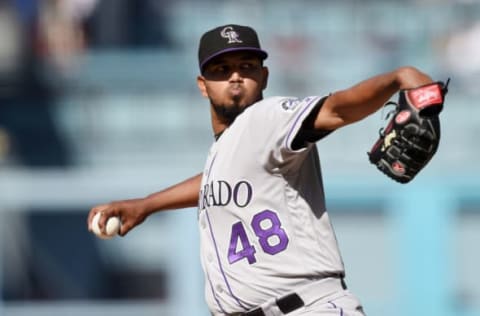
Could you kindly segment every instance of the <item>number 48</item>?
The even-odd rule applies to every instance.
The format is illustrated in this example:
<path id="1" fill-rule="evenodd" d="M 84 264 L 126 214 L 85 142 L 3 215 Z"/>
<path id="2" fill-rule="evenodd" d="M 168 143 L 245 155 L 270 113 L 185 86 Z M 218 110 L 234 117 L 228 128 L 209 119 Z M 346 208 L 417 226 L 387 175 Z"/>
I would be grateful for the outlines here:
<path id="1" fill-rule="evenodd" d="M 289 241 L 287 234 L 281 227 L 281 223 L 276 213 L 270 210 L 264 210 L 253 217 L 251 225 L 255 234 L 258 238 L 259 243 L 263 251 L 271 255 L 274 255 L 286 249 Z M 249 265 L 256 262 L 255 256 L 256 250 L 249 240 L 245 228 L 241 222 L 238 222 L 232 225 L 232 228 L 228 253 L 228 258 L 230 265 L 242 259 L 247 258 Z M 242 248 L 238 249 L 238 247 L 240 242 Z"/>

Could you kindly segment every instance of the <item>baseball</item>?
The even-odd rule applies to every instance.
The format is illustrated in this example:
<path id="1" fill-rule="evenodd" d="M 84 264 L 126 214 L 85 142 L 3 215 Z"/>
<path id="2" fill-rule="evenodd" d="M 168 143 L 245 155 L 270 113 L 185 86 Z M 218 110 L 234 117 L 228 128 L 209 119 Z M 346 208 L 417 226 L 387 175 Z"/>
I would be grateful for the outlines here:
<path id="1" fill-rule="evenodd" d="M 101 214 L 100 212 L 96 214 L 95 215 L 92 220 L 92 229 L 95 235 L 100 238 L 103 239 L 109 239 L 115 236 L 119 232 L 121 224 L 119 217 L 113 216 L 115 217 L 111 217 L 107 220 L 106 227 L 106 234 L 103 234 L 100 229 L 98 225 L 98 222 L 100 218 Z"/>

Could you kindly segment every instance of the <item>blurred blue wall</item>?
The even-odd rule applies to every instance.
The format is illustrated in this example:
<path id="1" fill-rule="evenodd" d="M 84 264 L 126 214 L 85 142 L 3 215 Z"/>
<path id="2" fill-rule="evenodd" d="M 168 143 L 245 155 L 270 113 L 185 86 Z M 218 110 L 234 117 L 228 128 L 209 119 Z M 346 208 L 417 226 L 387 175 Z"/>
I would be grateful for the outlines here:
<path id="1" fill-rule="evenodd" d="M 392 182 L 369 165 L 366 154 L 378 136 L 377 131 L 385 122 L 382 110 L 357 124 L 339 130 L 318 144 L 324 172 L 327 203 L 345 261 L 349 288 L 361 299 L 368 315 L 480 315 L 480 256 L 477 250 L 480 242 L 480 176 L 478 140 L 480 109 L 475 103 L 480 93 L 480 3 L 476 1 L 138 1 L 102 0 L 94 6 L 76 5 L 73 17 L 56 8 L 43 7 L 51 45 L 33 45 L 30 52 L 37 52 L 36 58 L 22 59 L 13 41 L 0 44 L 0 180 L 1 292 L 0 315 L 159 315 L 208 315 L 203 299 L 203 279 L 199 261 L 195 209 L 156 214 L 124 238 L 105 241 L 94 238 L 86 231 L 86 216 L 91 206 L 112 200 L 144 196 L 189 177 L 201 169 L 212 138 L 207 100 L 202 98 L 196 88 L 198 39 L 204 31 L 225 23 L 249 24 L 257 29 L 263 46 L 269 53 L 270 80 L 266 95 L 323 95 L 347 87 L 367 77 L 404 65 L 414 65 L 439 80 L 452 79 L 442 118 L 442 140 L 437 155 L 413 182 L 403 186 Z M 30 13 L 35 7 L 34 0 L 14 18 L 31 27 Z M 11 65 L 27 65 L 34 83 L 22 79 Z M 15 25 L 0 13 L 0 26 Z M 38 44 L 29 27 L 24 27 L 27 38 Z M 77 38 L 77 31 L 83 34 L 80 41 L 56 40 Z M 30 1 L 12 1 L 25 5 Z"/>

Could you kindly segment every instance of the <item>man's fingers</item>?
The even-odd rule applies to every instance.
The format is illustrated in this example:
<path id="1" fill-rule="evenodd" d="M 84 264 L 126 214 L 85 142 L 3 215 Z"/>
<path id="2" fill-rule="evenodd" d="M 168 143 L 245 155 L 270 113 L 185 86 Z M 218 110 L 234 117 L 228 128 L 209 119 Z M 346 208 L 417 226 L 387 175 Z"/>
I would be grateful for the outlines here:
<path id="1" fill-rule="evenodd" d="M 87 226 L 89 231 L 92 232 L 92 221 L 94 216 L 96 215 L 97 211 L 96 212 L 95 208 L 92 208 L 89 213 L 88 215 L 87 222 Z"/>
<path id="2" fill-rule="evenodd" d="M 133 226 L 129 223 L 122 223 L 120 230 L 118 234 L 123 237 L 124 236 L 125 236 L 132 227 Z"/>
<path id="3" fill-rule="evenodd" d="M 132 207 L 127 207 L 129 206 L 122 203 L 116 202 L 111 202 L 111 203 L 99 205 L 92 208 L 88 216 L 88 227 L 89 231 L 94 232 L 92 225 L 94 217 L 98 214 L 99 217 L 97 223 L 100 232 L 106 235 L 106 230 L 107 222 L 109 218 L 117 216 L 120 218 L 121 224 L 120 230 L 118 234 L 122 236 L 126 235 L 131 229 L 137 225 L 135 219 L 131 217 L 128 213 L 135 213 Z"/>
<path id="4" fill-rule="evenodd" d="M 105 225 L 107 217 L 105 215 L 104 217 L 104 212 L 111 206 L 108 204 L 102 204 L 104 205 L 100 205 L 93 207 L 89 213 L 87 221 L 88 229 L 89 231 L 93 231 L 92 226 L 92 222 L 94 217 L 97 213 L 101 213 L 99 218 L 98 225 L 101 231 L 103 232 L 104 230 Z"/>
<path id="5" fill-rule="evenodd" d="M 92 231 L 91 225 L 91 221 L 93 217 L 92 213 L 93 215 L 93 213 L 94 212 L 90 211 L 87 218 L 87 225 L 88 231 L 92 232 L 90 231 Z"/>

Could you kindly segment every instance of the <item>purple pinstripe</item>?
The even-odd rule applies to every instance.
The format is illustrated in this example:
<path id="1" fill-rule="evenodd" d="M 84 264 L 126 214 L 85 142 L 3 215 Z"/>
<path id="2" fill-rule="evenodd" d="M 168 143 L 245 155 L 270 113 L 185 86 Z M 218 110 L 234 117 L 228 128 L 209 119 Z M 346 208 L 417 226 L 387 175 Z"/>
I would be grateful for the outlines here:
<path id="1" fill-rule="evenodd" d="M 332 305 L 335 309 L 339 309 L 340 312 L 340 316 L 343 316 L 344 312 L 343 314 L 343 308 L 338 308 L 333 302 L 329 301 L 328 303 Z"/>
<path id="2" fill-rule="evenodd" d="M 213 296 L 221 311 L 226 314 L 226 312 L 218 299 L 214 290 L 214 288 L 211 280 L 208 271 L 206 271 L 207 277 L 212 293 Z M 210 177 L 211 168 L 216 158 L 216 154 L 213 158 L 208 170 L 208 174 L 206 180 L 207 184 Z M 206 213 L 206 210 L 205 211 Z"/>
<path id="3" fill-rule="evenodd" d="M 213 296 L 220 309 L 223 313 L 227 314 L 227 313 L 224 309 L 217 297 L 215 293 L 214 288 L 209 275 L 207 271 L 207 277 L 212 293 Z"/>
<path id="4" fill-rule="evenodd" d="M 239 306 L 245 309 L 247 309 L 233 293 L 230 286 L 228 282 L 221 263 L 217 245 L 216 242 L 213 232 L 210 220 L 208 213 L 208 211 L 206 208 L 205 212 L 209 226 L 210 231 L 213 243 L 215 248 L 217 259 L 219 266 L 220 269 L 226 285 L 230 294 L 235 300 Z"/>
<path id="5" fill-rule="evenodd" d="M 207 220 L 211 236 L 214 246 L 216 254 L 219 267 L 226 285 L 228 289 L 229 293 L 234 299 L 241 308 L 247 309 L 233 293 L 233 292 L 227 279 L 222 266 L 218 249 L 217 245 L 213 231 L 210 219 L 208 212 L 208 209 L 205 205 L 205 213 Z M 215 290 L 211 281 L 210 278 L 208 278 L 211 289 L 215 299 L 220 308 L 224 312 L 225 312 L 219 302 L 215 293 Z M 215 154 L 209 167 L 208 174 L 205 182 L 208 183 L 208 181 L 210 177 L 211 170 L 216 158 L 216 154 Z"/>

